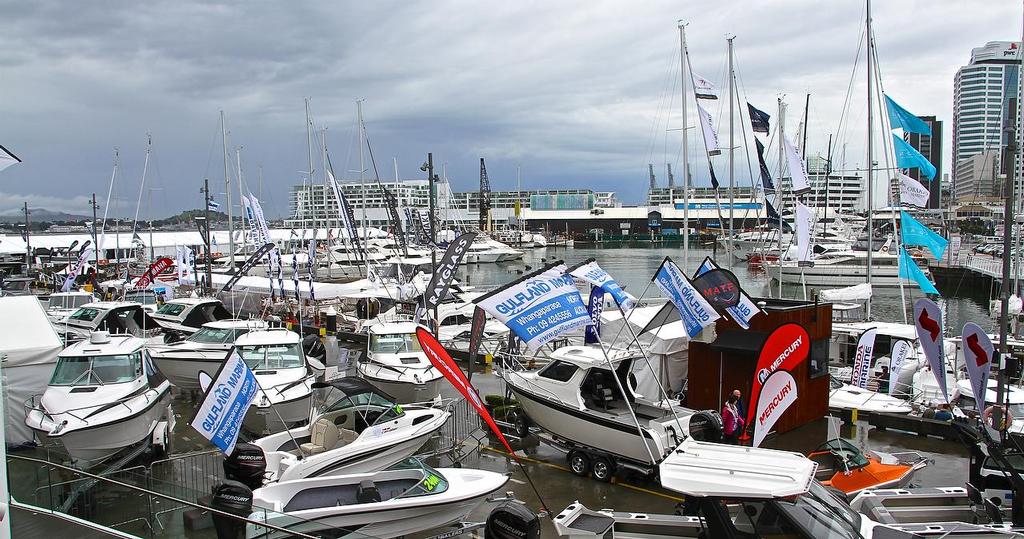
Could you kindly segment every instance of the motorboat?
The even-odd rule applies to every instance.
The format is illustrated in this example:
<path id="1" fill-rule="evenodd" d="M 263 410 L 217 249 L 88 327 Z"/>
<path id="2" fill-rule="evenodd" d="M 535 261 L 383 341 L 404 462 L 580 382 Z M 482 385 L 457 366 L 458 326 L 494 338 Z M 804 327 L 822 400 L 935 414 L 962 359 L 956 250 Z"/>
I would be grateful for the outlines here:
<path id="1" fill-rule="evenodd" d="M 228 319 L 205 323 L 201 328 L 184 339 L 149 345 L 149 351 L 157 368 L 166 376 L 172 385 L 181 389 L 193 390 L 200 388 L 198 378 L 201 371 L 213 376 L 224 362 L 229 351 L 239 337 L 251 331 L 267 329 L 267 323 L 261 320 L 250 320 Z"/>
<path id="2" fill-rule="evenodd" d="M 438 396 L 444 380 L 442 373 L 433 366 L 422 349 L 416 335 L 417 324 L 410 322 L 394 322 L 376 321 L 368 326 L 368 337 L 366 353 L 361 357 L 357 367 L 359 375 L 388 394 L 394 396 L 397 402 L 403 403 L 428 401 Z"/>
<path id="3" fill-rule="evenodd" d="M 953 408 L 954 415 L 963 415 L 974 418 L 979 418 L 986 407 L 997 406 L 998 384 L 996 379 L 988 379 L 984 405 L 979 406 L 969 379 L 958 379 L 950 403 Z M 1003 402 L 999 404 L 1007 405 L 1012 422 L 1008 430 L 1013 433 L 1024 433 L 1024 388 L 1013 384 L 1005 384 L 1004 389 Z"/>
<path id="4" fill-rule="evenodd" d="M 286 527 L 290 531 L 310 534 L 329 533 L 331 538 L 356 537 L 394 538 L 446 526 L 463 520 L 489 496 L 501 489 L 509 479 L 502 473 L 464 468 L 432 468 L 416 460 L 383 471 L 339 476 L 319 477 L 275 483 L 255 490 L 252 494 L 252 511 L 248 520 Z M 249 523 L 245 532 L 248 539 L 286 537 L 283 533 L 273 532 L 258 524 Z"/>
<path id="5" fill-rule="evenodd" d="M 112 335 L 104 331 L 95 331 L 88 339 L 72 345 L 61 352 L 47 388 L 41 396 L 33 396 L 26 404 L 26 424 L 42 438 L 61 441 L 76 466 L 88 468 L 109 458 L 129 447 L 151 439 L 165 440 L 175 421 L 171 406 L 170 384 L 154 366 L 145 348 L 145 341 L 129 335 Z"/>
<path id="6" fill-rule="evenodd" d="M 845 382 L 850 382 L 852 377 L 852 366 L 855 360 L 860 337 L 865 332 L 874 328 L 876 335 L 869 370 L 869 389 L 875 389 L 876 382 L 882 374 L 882 367 L 891 368 L 891 351 L 900 339 L 909 342 L 911 347 L 898 372 L 889 372 L 889 382 L 894 394 L 906 396 L 910 394 L 915 373 L 927 364 L 924 353 L 917 335 L 916 327 L 912 324 L 873 321 L 839 322 L 832 323 L 832 336 L 829 343 L 829 370 L 831 375 Z M 946 360 L 952 362 L 956 356 L 956 345 L 948 341 L 945 345 Z"/>
<path id="7" fill-rule="evenodd" d="M 676 514 L 658 514 L 628 511 L 592 510 L 575 501 L 552 519 L 559 537 L 579 539 L 617 538 L 656 539 L 671 537 L 718 538 L 761 538 L 780 537 L 807 539 L 824 537 L 878 539 L 949 536 L 975 538 L 1024 537 L 1005 524 L 973 524 L 978 514 L 955 510 L 954 500 L 942 499 L 942 492 L 949 498 L 967 490 L 953 488 L 864 490 L 849 504 L 815 479 L 818 464 L 799 453 L 705 442 L 692 439 L 686 440 L 659 465 L 662 486 L 686 497 Z M 913 495 L 918 491 L 925 491 L 918 498 L 920 507 L 909 507 L 894 499 L 888 507 L 873 503 L 883 496 Z"/>
<path id="8" fill-rule="evenodd" d="M 864 452 L 845 439 L 835 438 L 824 443 L 809 454 L 808 458 L 818 464 L 815 476 L 823 485 L 836 488 L 848 495 L 854 495 L 868 488 L 896 488 L 905 486 L 911 481 L 915 472 L 927 466 L 929 461 L 917 452 L 888 453 L 876 451 Z"/>
<path id="9" fill-rule="evenodd" d="M 209 297 L 201 298 L 183 297 L 169 300 L 158 307 L 151 317 L 167 331 L 172 331 L 187 335 L 191 335 L 207 323 L 232 318 L 231 314 L 219 299 Z"/>
<path id="10" fill-rule="evenodd" d="M 473 317 L 476 306 L 470 299 L 481 294 L 473 293 L 460 293 L 454 301 L 448 301 L 441 303 L 438 307 L 438 330 L 437 339 L 446 346 L 444 347 L 468 352 L 471 336 Z M 507 341 L 509 330 L 507 326 L 487 315 L 482 334 L 480 354 L 496 354 L 500 346 Z"/>
<path id="11" fill-rule="evenodd" d="M 243 421 L 243 426 L 249 431 L 257 434 L 284 430 L 309 421 L 310 412 L 310 398 L 313 384 L 325 368 L 322 363 L 306 355 L 298 334 L 283 328 L 274 328 L 247 332 L 236 339 L 232 350 L 238 353 L 255 375 L 259 389 Z"/>
<path id="12" fill-rule="evenodd" d="M 848 286 L 866 282 L 868 266 L 868 253 L 860 251 L 832 251 L 823 253 L 813 258 L 810 264 L 803 264 L 794 260 L 766 261 L 761 264 L 769 276 L 776 281 L 780 280 L 785 284 L 824 287 Z M 877 252 L 872 254 L 871 269 L 871 285 L 877 287 L 917 286 L 913 279 L 899 278 L 899 257 L 895 254 Z M 927 260 L 921 255 L 911 254 L 913 259 L 924 275 L 930 279 L 930 272 L 927 265 Z"/>
<path id="13" fill-rule="evenodd" d="M 317 476 L 372 472 L 384 469 L 410 457 L 438 432 L 451 415 L 448 411 L 433 407 L 395 404 L 393 398 L 358 377 L 345 377 L 331 382 L 318 382 L 313 386 L 325 394 L 322 406 L 313 406 L 313 421 L 309 425 L 270 435 L 251 442 L 263 452 L 268 465 L 265 477 L 268 482 L 287 481 Z"/>
<path id="14" fill-rule="evenodd" d="M 45 302 L 45 306 L 47 317 L 55 324 L 59 324 L 85 304 L 96 302 L 100 300 L 93 294 L 85 291 L 70 291 L 68 292 L 56 292 L 51 294 Z"/>
<path id="15" fill-rule="evenodd" d="M 125 302 L 137 303 L 141 305 L 144 310 L 151 315 L 155 313 L 159 306 L 160 301 L 159 294 L 156 290 L 145 288 L 147 289 L 129 289 L 125 291 L 121 300 Z"/>
<path id="16" fill-rule="evenodd" d="M 162 328 L 143 308 L 139 303 L 120 301 L 100 301 L 83 305 L 55 327 L 64 340 L 69 343 L 88 338 L 94 331 L 105 331 L 111 334 L 129 334 L 139 338 L 148 339 L 159 338 Z"/>
<path id="17" fill-rule="evenodd" d="M 913 407 L 908 400 L 892 396 L 888 394 L 857 387 L 832 377 L 830 381 L 829 407 L 844 410 L 857 410 L 870 413 L 883 413 L 906 414 L 913 411 Z"/>
<path id="18" fill-rule="evenodd" d="M 550 353 L 550 362 L 537 370 L 517 370 L 506 364 L 499 373 L 525 413 L 527 421 L 576 448 L 568 455 L 573 472 L 585 476 L 593 470 L 596 479 L 609 480 L 618 466 L 638 466 L 649 468 L 656 465 L 686 438 L 717 439 L 721 434 L 721 420 L 715 411 L 696 411 L 662 400 L 656 395 L 643 395 L 637 388 L 652 385 L 646 379 L 652 376 L 636 351 L 616 349 L 603 353 L 599 347 L 574 345 L 560 348 Z M 625 396 L 619 388 L 620 384 L 626 391 Z"/>

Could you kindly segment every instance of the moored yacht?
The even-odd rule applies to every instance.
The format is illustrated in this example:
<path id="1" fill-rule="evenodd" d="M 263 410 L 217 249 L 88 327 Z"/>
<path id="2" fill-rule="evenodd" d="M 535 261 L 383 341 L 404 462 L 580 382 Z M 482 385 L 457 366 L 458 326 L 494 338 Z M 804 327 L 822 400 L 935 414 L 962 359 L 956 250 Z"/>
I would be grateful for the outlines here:
<path id="1" fill-rule="evenodd" d="M 197 331 L 182 340 L 149 345 L 149 350 L 155 364 L 174 386 L 183 389 L 199 389 L 199 372 L 205 372 L 212 376 L 220 367 L 237 338 L 251 331 L 267 329 L 267 323 L 260 320 L 248 320 L 228 319 L 206 323 Z"/>
<path id="2" fill-rule="evenodd" d="M 274 432 L 286 429 L 308 421 L 310 413 L 310 397 L 313 384 L 324 368 L 322 363 L 306 356 L 298 334 L 283 328 L 249 331 L 237 339 L 233 347 L 255 375 L 259 388 L 244 420 L 244 427 L 254 433 Z"/>
<path id="3" fill-rule="evenodd" d="M 219 299 L 209 297 L 201 298 L 183 297 L 168 300 L 157 308 L 150 316 L 167 331 L 172 331 L 187 335 L 191 335 L 207 323 L 232 318 L 231 314 Z"/>
<path id="4" fill-rule="evenodd" d="M 831 287 L 849 286 L 866 282 L 868 265 L 867 258 L 869 253 L 858 251 L 833 251 L 820 254 L 812 260 L 812 264 L 804 265 L 792 260 L 765 261 L 762 265 L 770 277 L 776 281 L 780 280 L 785 284 Z M 877 252 L 872 255 L 872 269 L 871 284 L 875 287 L 898 287 L 901 283 L 905 286 L 917 286 L 914 280 L 899 277 L 899 257 L 894 254 Z M 925 275 L 930 277 L 926 259 L 921 256 L 911 256 Z"/>
<path id="5" fill-rule="evenodd" d="M 375 321 L 368 326 L 368 337 L 366 354 L 362 357 L 358 365 L 359 375 L 388 394 L 394 396 L 397 402 L 403 403 L 428 401 L 439 395 L 441 386 L 444 381 L 443 375 L 432 365 L 422 349 L 416 336 L 417 325 L 412 322 L 397 322 Z"/>
<path id="6" fill-rule="evenodd" d="M 129 447 L 147 440 L 159 429 L 156 436 L 164 440 L 175 420 L 170 405 L 170 384 L 154 366 L 144 347 L 146 341 L 127 335 L 111 335 L 104 331 L 96 331 L 88 339 L 70 346 L 61 352 L 46 391 L 40 396 L 33 397 L 26 404 L 26 424 L 40 436 L 59 441 L 67 450 L 76 466 L 86 468 L 97 464 Z"/>
<path id="7" fill-rule="evenodd" d="M 45 302 L 46 313 L 51 322 L 55 324 L 61 323 L 83 305 L 100 301 L 97 297 L 90 292 L 80 291 L 71 291 L 69 292 L 56 292 L 51 294 Z"/>
<path id="8" fill-rule="evenodd" d="M 120 301 L 101 301 L 83 305 L 65 318 L 63 322 L 54 326 L 67 343 L 87 338 L 95 331 L 105 331 L 111 334 L 129 334 L 138 338 L 151 339 L 158 336 L 163 329 L 139 303 Z"/>

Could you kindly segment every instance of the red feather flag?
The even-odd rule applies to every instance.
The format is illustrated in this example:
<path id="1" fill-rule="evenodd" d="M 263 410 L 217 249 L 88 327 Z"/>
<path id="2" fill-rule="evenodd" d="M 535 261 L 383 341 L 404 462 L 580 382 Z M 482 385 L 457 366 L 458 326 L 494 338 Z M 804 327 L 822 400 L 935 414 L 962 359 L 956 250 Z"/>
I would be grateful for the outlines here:
<path id="1" fill-rule="evenodd" d="M 421 346 L 433 365 L 467 400 L 476 410 L 501 442 L 512 457 L 516 458 L 515 453 L 483 404 L 476 389 L 472 387 L 469 381 L 461 369 L 455 362 L 437 339 L 426 329 L 422 327 L 417 327 L 417 337 Z"/>

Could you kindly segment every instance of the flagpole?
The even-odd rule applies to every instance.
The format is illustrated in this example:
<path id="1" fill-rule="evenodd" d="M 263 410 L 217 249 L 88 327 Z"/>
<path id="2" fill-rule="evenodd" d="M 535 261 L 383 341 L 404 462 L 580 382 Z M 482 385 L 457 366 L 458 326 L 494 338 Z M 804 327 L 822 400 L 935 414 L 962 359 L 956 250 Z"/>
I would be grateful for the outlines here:
<path id="1" fill-rule="evenodd" d="M 686 51 L 685 24 L 680 19 L 677 23 L 680 35 L 681 89 L 682 129 L 682 150 L 683 196 L 684 206 L 683 210 L 684 230 L 683 243 L 684 265 L 688 265 L 689 257 L 689 223 L 689 171 L 688 148 L 688 116 L 686 96 L 686 64 L 687 60 Z M 671 204 L 672 192 L 670 187 L 669 192 Z"/>

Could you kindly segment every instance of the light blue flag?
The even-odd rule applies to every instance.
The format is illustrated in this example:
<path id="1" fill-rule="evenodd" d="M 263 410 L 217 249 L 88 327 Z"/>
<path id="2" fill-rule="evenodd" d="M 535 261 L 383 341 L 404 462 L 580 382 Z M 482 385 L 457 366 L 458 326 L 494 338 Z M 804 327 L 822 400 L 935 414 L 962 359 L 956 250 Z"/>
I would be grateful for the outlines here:
<path id="1" fill-rule="evenodd" d="M 941 260 L 946 248 L 948 244 L 947 240 L 924 225 L 912 217 L 905 211 L 901 211 L 901 225 L 902 243 L 905 245 L 913 245 L 927 247 L 935 257 L 937 259 Z"/>
<path id="2" fill-rule="evenodd" d="M 897 167 L 902 168 L 916 168 L 920 169 L 921 174 L 930 180 L 934 179 L 936 172 L 936 168 L 918 151 L 900 137 L 894 134 L 893 137 Z"/>
<path id="3" fill-rule="evenodd" d="M 909 133 L 916 133 L 931 136 L 931 129 L 928 124 L 899 105 L 888 96 L 886 95 L 885 100 L 891 126 L 893 129 L 900 128 Z"/>
<path id="4" fill-rule="evenodd" d="M 900 247 L 899 271 L 898 276 L 902 279 L 908 279 L 916 281 L 923 292 L 933 294 L 940 295 L 935 286 L 921 270 L 905 248 Z"/>

